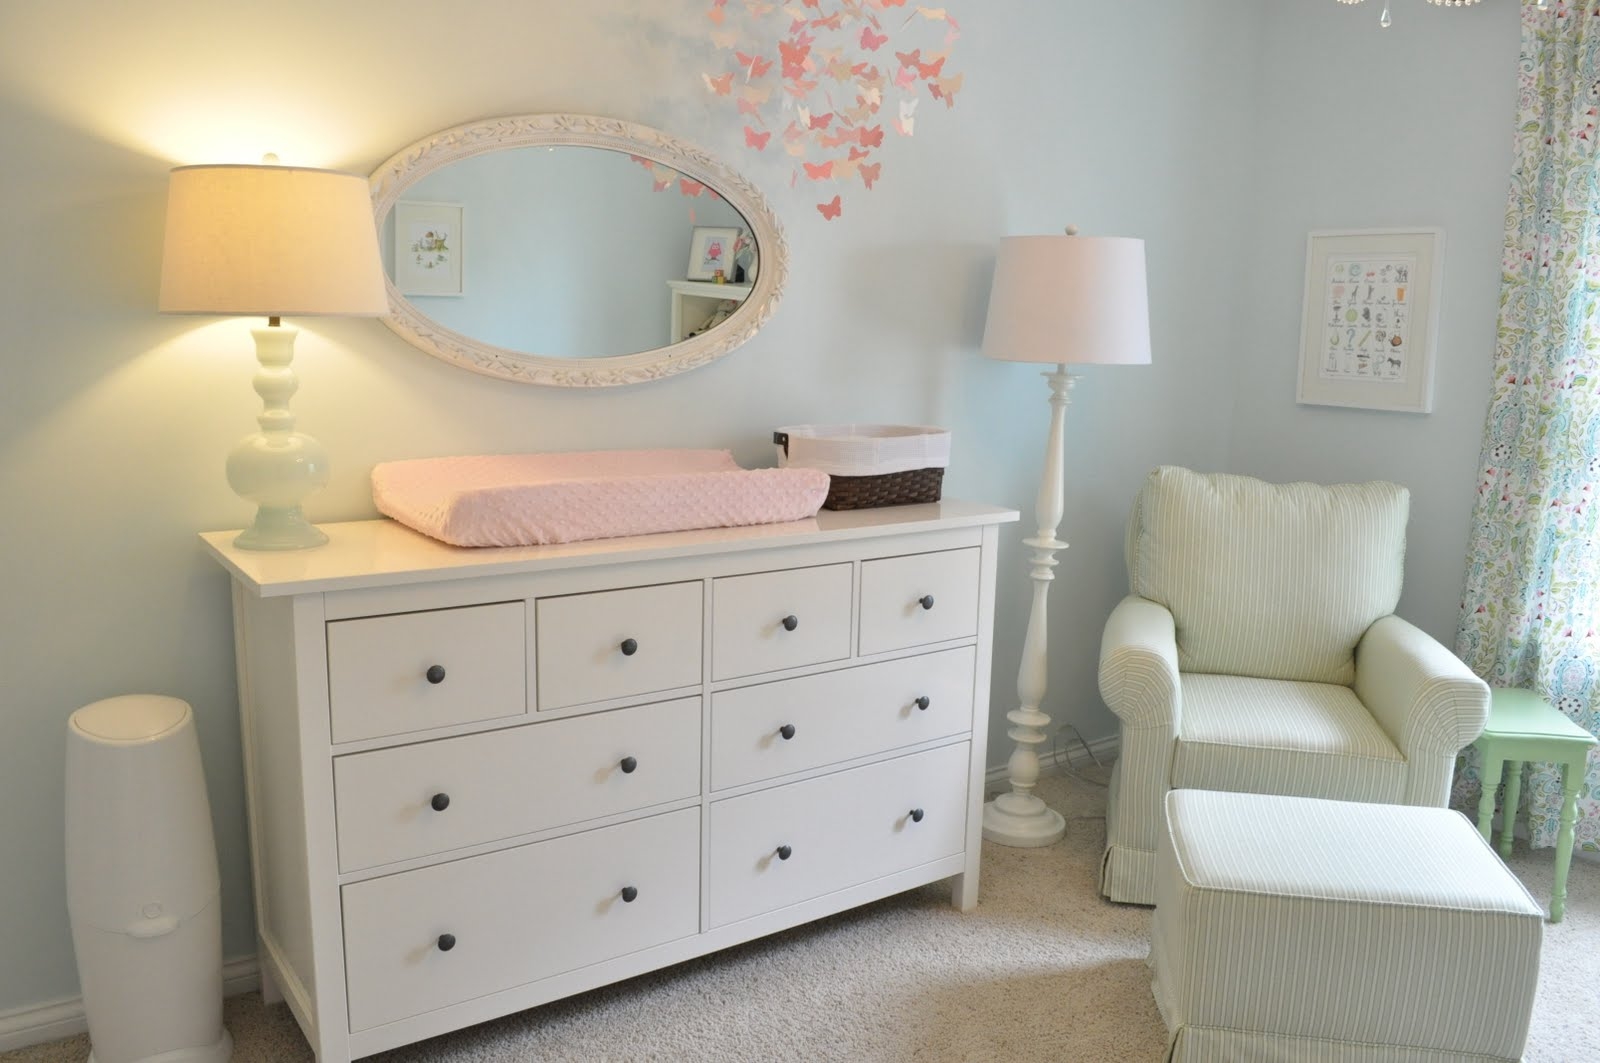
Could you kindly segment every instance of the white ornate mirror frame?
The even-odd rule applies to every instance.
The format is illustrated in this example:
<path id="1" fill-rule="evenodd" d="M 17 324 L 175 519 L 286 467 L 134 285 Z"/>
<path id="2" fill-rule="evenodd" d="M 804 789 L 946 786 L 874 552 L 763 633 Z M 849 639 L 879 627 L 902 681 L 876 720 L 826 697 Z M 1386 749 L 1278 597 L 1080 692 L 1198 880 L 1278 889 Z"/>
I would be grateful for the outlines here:
<path id="1" fill-rule="evenodd" d="M 429 136 L 397 152 L 373 172 L 370 182 L 376 221 L 380 224 L 406 189 L 447 164 L 489 152 L 516 147 L 572 145 L 614 150 L 646 158 L 672 168 L 716 191 L 748 222 L 762 263 L 750 294 L 723 324 L 677 343 L 641 353 L 591 358 L 567 358 L 526 353 L 488 344 L 451 330 L 426 317 L 397 290 L 392 278 L 387 281 L 390 309 L 384 323 L 413 346 L 448 362 L 487 375 L 533 384 L 575 387 L 615 386 L 654 380 L 701 366 L 728 354 L 751 338 L 770 319 L 788 276 L 788 251 L 780 224 L 761 192 L 741 175 L 702 150 L 659 130 L 617 119 L 571 114 L 524 114 L 465 123 Z"/>

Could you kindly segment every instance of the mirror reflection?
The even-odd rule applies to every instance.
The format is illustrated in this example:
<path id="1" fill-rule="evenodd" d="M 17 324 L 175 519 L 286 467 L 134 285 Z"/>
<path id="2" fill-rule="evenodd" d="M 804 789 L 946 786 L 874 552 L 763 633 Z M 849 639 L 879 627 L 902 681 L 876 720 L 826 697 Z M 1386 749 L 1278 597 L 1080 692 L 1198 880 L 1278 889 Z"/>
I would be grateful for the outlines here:
<path id="1" fill-rule="evenodd" d="M 382 220 L 385 265 L 398 290 L 423 316 L 479 342 L 518 352 L 570 358 L 593 358 L 651 351 L 718 327 L 748 295 L 760 264 L 750 225 L 717 191 L 658 162 L 621 151 L 572 145 L 507 148 L 460 159 L 413 183 Z"/>

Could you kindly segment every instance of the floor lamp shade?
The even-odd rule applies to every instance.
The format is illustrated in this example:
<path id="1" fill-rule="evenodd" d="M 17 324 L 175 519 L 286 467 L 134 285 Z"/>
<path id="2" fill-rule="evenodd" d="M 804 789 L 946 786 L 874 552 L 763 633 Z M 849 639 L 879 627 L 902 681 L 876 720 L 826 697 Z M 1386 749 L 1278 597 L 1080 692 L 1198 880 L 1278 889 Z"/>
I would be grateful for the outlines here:
<path id="1" fill-rule="evenodd" d="M 389 311 L 368 184 L 364 178 L 332 171 L 278 166 L 206 165 L 177 168 L 171 172 L 159 304 L 162 312 L 264 316 L 379 316 Z"/>
<path id="2" fill-rule="evenodd" d="M 1144 241 L 1130 238 L 1050 235 L 1002 238 L 1000 244 L 983 343 L 983 354 L 996 359 L 1056 364 L 1145 364 L 1151 361 Z"/>

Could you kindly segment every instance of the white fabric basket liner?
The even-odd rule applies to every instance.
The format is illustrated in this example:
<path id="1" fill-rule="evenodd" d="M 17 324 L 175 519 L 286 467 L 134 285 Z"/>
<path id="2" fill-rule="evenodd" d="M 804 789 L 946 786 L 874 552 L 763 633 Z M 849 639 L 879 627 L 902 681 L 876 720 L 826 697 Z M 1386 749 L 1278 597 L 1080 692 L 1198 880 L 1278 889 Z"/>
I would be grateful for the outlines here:
<path id="1" fill-rule="evenodd" d="M 800 467 L 816 469 L 837 476 L 867 476 L 949 466 L 952 434 L 946 429 L 930 426 L 867 424 L 788 426 L 776 430 L 788 437 L 787 454 L 783 445 L 777 447 L 780 467 Z"/>

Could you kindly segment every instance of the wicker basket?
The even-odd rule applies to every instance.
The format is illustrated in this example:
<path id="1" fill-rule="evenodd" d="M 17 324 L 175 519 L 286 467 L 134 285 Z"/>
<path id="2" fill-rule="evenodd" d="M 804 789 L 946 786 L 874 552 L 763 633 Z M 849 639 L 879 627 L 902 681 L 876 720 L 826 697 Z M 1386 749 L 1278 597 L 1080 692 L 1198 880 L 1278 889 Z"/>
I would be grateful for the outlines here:
<path id="1" fill-rule="evenodd" d="M 821 508 L 832 510 L 847 510 L 940 501 L 944 469 L 936 466 L 911 471 L 865 476 L 831 476 L 829 490 Z"/>
<path id="2" fill-rule="evenodd" d="M 830 488 L 822 509 L 845 510 L 935 502 L 941 499 L 943 474 L 949 459 L 950 435 L 944 429 L 919 426 L 872 425 L 824 425 L 784 427 L 773 434 L 781 465 L 815 468 L 830 473 Z"/>

